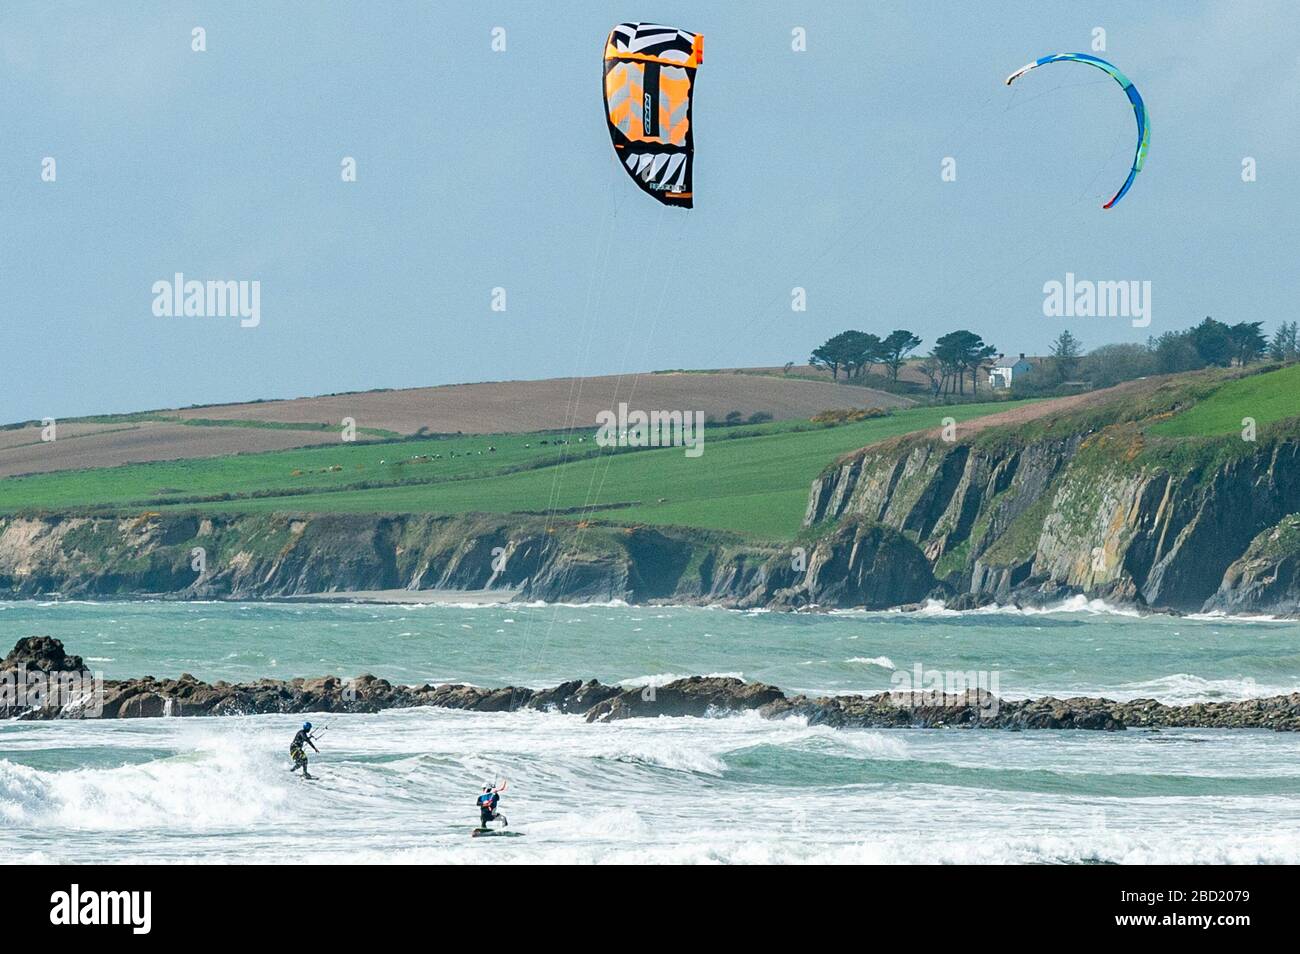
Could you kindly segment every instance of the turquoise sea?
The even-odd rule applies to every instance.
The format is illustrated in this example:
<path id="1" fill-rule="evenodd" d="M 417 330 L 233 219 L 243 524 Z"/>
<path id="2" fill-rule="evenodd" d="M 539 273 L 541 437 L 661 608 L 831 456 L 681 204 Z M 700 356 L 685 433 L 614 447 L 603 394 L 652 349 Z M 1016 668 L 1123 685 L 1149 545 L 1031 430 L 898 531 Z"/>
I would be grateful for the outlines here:
<path id="1" fill-rule="evenodd" d="M 752 716 L 640 720 L 603 725 L 549 713 L 482 714 L 425 709 L 327 717 L 313 784 L 288 775 L 287 745 L 300 720 L 293 716 L 0 723 L 0 861 L 665 862 L 1300 862 L 1300 737 L 1263 731 L 1012 732 L 995 730 L 838 730 Z M 656 685 L 688 674 L 728 674 L 811 694 L 888 690 L 894 671 L 924 669 L 991 674 L 1002 697 L 1085 695 L 1187 702 L 1278 694 L 1300 690 L 1300 621 L 1142 617 L 1079 601 L 1051 611 L 789 614 L 669 607 L 517 605 L 494 606 L 261 603 L 0 603 L 0 642 L 5 650 L 22 635 L 53 634 L 108 678 L 189 673 L 206 680 L 372 673 L 395 681 L 547 686 L 573 678 Z M 522 838 L 471 839 L 475 796 L 485 780 L 509 779 L 501 806 Z"/>

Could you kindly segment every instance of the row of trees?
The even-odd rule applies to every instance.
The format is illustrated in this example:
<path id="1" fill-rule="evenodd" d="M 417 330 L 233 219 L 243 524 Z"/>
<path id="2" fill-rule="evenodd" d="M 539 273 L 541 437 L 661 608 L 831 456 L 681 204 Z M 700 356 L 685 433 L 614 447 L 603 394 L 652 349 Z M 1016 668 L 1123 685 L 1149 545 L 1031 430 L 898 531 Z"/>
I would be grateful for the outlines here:
<path id="1" fill-rule="evenodd" d="M 910 331 L 899 329 L 882 338 L 874 334 L 851 330 L 837 334 L 812 352 L 808 362 L 814 367 L 826 368 L 837 381 L 842 371 L 849 380 L 860 379 L 878 365 L 884 369 L 890 381 L 897 382 L 900 370 L 923 340 Z M 968 377 L 973 391 L 977 393 L 980 374 L 997 351 L 995 347 L 985 343 L 978 334 L 961 329 L 940 337 L 918 367 L 928 380 L 934 396 L 944 393 L 964 393 Z"/>
<path id="2" fill-rule="evenodd" d="M 897 381 L 899 372 L 911 353 L 923 340 L 906 330 L 895 330 L 883 339 L 876 335 L 854 330 L 849 330 L 836 335 L 813 351 L 809 359 L 810 366 L 828 369 L 837 381 L 842 370 L 849 379 L 861 378 L 877 365 L 884 367 L 891 381 Z"/>
<path id="3" fill-rule="evenodd" d="M 966 330 L 958 330 L 936 339 L 935 346 L 920 364 L 919 369 L 929 382 L 931 393 L 935 396 L 946 393 L 957 393 L 964 394 L 967 375 L 969 376 L 973 393 L 978 393 L 979 378 L 997 352 L 995 346 L 985 343 L 979 335 Z"/>
<path id="4" fill-rule="evenodd" d="M 1166 332 L 1143 343 L 1103 345 L 1084 355 L 1081 342 L 1068 331 L 1063 332 L 1052 345 L 1049 365 L 1031 379 L 1027 377 L 1019 390 L 1042 390 L 1078 378 L 1095 387 L 1105 387 L 1148 375 L 1183 372 L 1218 366 L 1246 365 L 1264 359 L 1287 361 L 1300 359 L 1300 329 L 1295 321 L 1281 323 L 1270 339 L 1265 335 L 1262 322 L 1244 322 L 1228 325 L 1207 316 L 1200 324 L 1186 330 Z"/>
<path id="5" fill-rule="evenodd" d="M 1051 345 L 1049 358 L 1028 374 L 1017 376 L 1012 386 L 1021 393 L 1049 392 L 1068 382 L 1080 381 L 1099 388 L 1148 375 L 1189 371 L 1214 366 L 1246 365 L 1265 358 L 1279 361 L 1300 360 L 1300 328 L 1296 321 L 1281 323 L 1271 338 L 1265 335 L 1262 322 L 1240 322 L 1231 326 L 1207 316 L 1200 324 L 1182 331 L 1172 331 L 1148 339 L 1146 344 L 1108 344 L 1085 353 L 1081 340 L 1065 329 Z M 898 329 L 883 337 L 855 330 L 838 333 L 812 352 L 808 363 L 830 371 L 834 379 L 860 380 L 879 365 L 893 383 L 898 381 L 900 371 L 923 340 L 908 330 Z M 972 331 L 960 330 L 941 336 L 915 368 L 927 379 L 932 395 L 965 394 L 967 380 L 977 395 L 980 381 L 998 350 Z"/>
<path id="6" fill-rule="evenodd" d="M 1212 366 L 1226 367 L 1235 364 L 1246 365 L 1264 356 L 1269 343 L 1262 330 L 1262 322 L 1243 322 L 1230 326 L 1207 316 L 1199 325 L 1181 332 L 1166 332 L 1158 338 L 1149 340 L 1148 347 L 1156 356 L 1158 368 L 1161 372 L 1187 371 Z"/>

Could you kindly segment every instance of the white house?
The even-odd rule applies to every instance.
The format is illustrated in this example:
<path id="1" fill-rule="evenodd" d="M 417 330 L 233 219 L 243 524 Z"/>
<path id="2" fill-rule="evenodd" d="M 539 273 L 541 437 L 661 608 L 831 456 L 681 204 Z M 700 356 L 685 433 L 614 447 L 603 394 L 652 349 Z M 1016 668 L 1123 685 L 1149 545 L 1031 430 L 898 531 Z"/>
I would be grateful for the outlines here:
<path id="1" fill-rule="evenodd" d="M 1033 366 L 1026 358 L 1024 353 L 1020 353 L 1019 358 L 1014 361 L 1007 356 L 1001 355 L 997 358 L 989 372 L 989 384 L 991 388 L 1009 388 L 1015 379 L 1033 370 Z"/>

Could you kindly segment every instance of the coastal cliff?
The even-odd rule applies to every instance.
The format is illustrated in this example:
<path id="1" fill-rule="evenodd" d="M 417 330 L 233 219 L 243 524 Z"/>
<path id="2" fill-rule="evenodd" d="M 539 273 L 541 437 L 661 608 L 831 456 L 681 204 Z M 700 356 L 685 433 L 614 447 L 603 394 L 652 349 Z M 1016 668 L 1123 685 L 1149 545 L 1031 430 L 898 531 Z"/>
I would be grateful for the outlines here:
<path id="1" fill-rule="evenodd" d="M 474 515 L 280 514 L 200 517 L 182 513 L 148 513 L 137 516 L 32 515 L 0 518 L 0 592 L 11 599 L 56 595 L 67 598 L 162 597 L 185 599 L 260 599 L 364 591 L 500 591 L 505 597 L 554 601 L 732 601 L 761 600 L 768 583 L 764 564 L 776 552 L 744 544 L 729 535 L 698 531 L 590 525 L 528 517 Z"/>
<path id="2" fill-rule="evenodd" d="M 928 568 L 911 543 L 889 528 L 844 526 L 805 548 L 755 544 L 729 534 L 679 528 L 620 527 L 507 516 L 473 515 L 276 514 L 199 517 L 180 513 L 148 513 L 136 516 L 43 515 L 0 517 L 0 594 L 4 597 L 231 599 L 252 600 L 363 592 L 488 591 L 506 599 L 581 602 L 604 601 L 696 603 L 740 608 L 820 604 L 883 608 L 922 599 L 933 585 Z"/>
<path id="3" fill-rule="evenodd" d="M 1300 613 L 1300 517 L 1300 438 L 1293 420 L 1262 430 L 1249 440 L 1239 436 L 1165 438 L 1157 425 L 1173 416 L 1187 398 L 1185 387 L 1158 384 L 1120 400 L 1022 424 L 997 426 L 954 435 L 918 434 L 869 447 L 838 462 L 813 484 L 805 522 L 809 528 L 851 520 L 879 524 L 899 532 L 923 555 L 937 585 L 934 595 L 961 609 L 989 602 L 1044 604 L 1077 594 L 1164 612 Z"/>
<path id="4" fill-rule="evenodd" d="M 895 608 L 937 599 L 958 610 L 990 604 L 1046 605 L 1079 595 L 1152 611 L 1300 615 L 1300 417 L 1280 417 L 1250 431 L 1171 436 L 1167 425 L 1252 369 L 1152 379 L 979 419 L 944 433 L 922 431 L 868 446 L 832 464 L 811 486 L 802 534 L 782 545 L 704 529 L 604 523 L 521 514 L 250 513 L 31 513 L 0 516 L 0 598 L 159 598 L 258 600 L 356 593 L 484 592 L 515 600 L 703 604 L 737 608 Z"/>

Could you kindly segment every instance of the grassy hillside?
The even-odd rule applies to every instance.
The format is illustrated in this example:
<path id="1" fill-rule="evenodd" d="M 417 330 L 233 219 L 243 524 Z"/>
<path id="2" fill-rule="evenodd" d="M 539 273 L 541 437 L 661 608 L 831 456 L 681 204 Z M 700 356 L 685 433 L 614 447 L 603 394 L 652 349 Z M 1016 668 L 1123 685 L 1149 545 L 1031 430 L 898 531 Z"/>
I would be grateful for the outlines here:
<path id="1" fill-rule="evenodd" d="M 554 435 L 496 435 L 404 441 L 393 443 L 343 443 L 273 452 L 130 464 L 116 467 L 61 472 L 0 480 L 0 511 L 32 508 L 59 509 L 93 506 L 145 506 L 224 495 L 281 494 L 311 490 L 324 491 L 376 482 L 393 483 L 410 480 L 451 480 L 555 461 L 563 448 L 553 444 Z"/>
<path id="2" fill-rule="evenodd" d="M 763 539 L 790 539 L 799 529 L 812 479 L 835 457 L 860 446 L 914 430 L 938 426 L 944 415 L 962 420 L 1007 408 L 1006 403 L 908 410 L 884 418 L 838 427 L 805 431 L 776 430 L 751 437 L 708 440 L 701 458 L 687 458 L 679 447 L 600 456 L 553 467 L 452 482 L 310 495 L 289 501 L 264 498 L 223 504 L 220 509 L 239 512 L 296 509 L 315 511 L 464 513 L 469 512 L 546 512 L 553 509 L 627 522 L 673 524 L 735 531 Z M 610 511 L 592 511 L 614 505 L 626 505 Z"/>
<path id="3" fill-rule="evenodd" d="M 713 422 L 757 420 L 803 422 L 827 409 L 911 407 L 917 402 L 903 395 L 823 380 L 716 370 L 707 372 L 658 372 L 525 381 L 509 381 L 333 394 L 285 400 L 272 400 L 59 419 L 57 441 L 48 441 L 38 420 L 0 426 L 0 477 L 17 476 L 249 453 L 265 453 L 336 442 L 343 420 L 355 420 L 358 439 L 399 440 L 511 434 L 520 436 L 567 428 L 578 422 L 593 426 L 598 412 L 628 402 L 637 408 L 698 410 Z"/>
<path id="4" fill-rule="evenodd" d="M 1149 428 L 1147 432 L 1162 437 L 1193 437 L 1212 436 L 1242 431 L 1242 418 L 1253 417 L 1259 427 L 1281 420 L 1300 415 L 1300 364 L 1294 364 L 1278 370 L 1249 376 L 1225 384 L 1212 394 L 1189 408 Z"/>
<path id="5" fill-rule="evenodd" d="M 31 476 L 0 481 L 0 511 L 97 507 L 194 509 L 221 512 L 274 511 L 427 512 L 431 513 L 567 511 L 578 516 L 595 507 L 590 516 L 621 521 L 683 525 L 737 531 L 757 538 L 786 539 L 798 532 L 811 480 L 838 455 L 895 435 L 938 426 L 945 415 L 963 421 L 1013 406 L 1001 401 L 994 404 L 904 409 L 885 417 L 831 427 L 795 422 L 707 430 L 703 456 L 688 459 L 680 447 L 617 453 L 596 448 L 589 439 L 557 448 L 553 434 L 452 438 L 381 444 L 355 444 Z M 414 461 L 418 454 L 442 458 Z"/>

